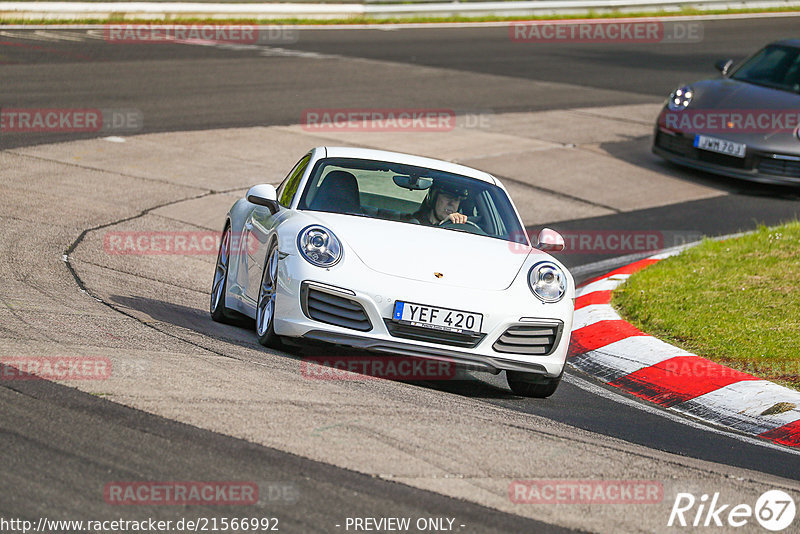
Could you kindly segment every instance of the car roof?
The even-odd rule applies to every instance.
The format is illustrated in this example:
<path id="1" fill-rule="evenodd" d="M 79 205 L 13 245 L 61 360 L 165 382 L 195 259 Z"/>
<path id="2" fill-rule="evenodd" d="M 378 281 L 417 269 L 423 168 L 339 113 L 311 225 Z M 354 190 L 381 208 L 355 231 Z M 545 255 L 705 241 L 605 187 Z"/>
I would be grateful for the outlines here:
<path id="1" fill-rule="evenodd" d="M 780 45 L 789 46 L 793 47 L 800 48 L 800 38 L 787 38 L 789 39 L 784 39 L 776 41 L 770 44 L 776 45 Z"/>
<path id="2" fill-rule="evenodd" d="M 458 174 L 493 184 L 498 185 L 498 180 L 490 174 L 470 167 L 436 159 L 395 152 L 371 149 L 347 147 L 326 147 L 318 147 L 325 150 L 326 157 L 334 157 L 364 159 L 406 164 Z"/>

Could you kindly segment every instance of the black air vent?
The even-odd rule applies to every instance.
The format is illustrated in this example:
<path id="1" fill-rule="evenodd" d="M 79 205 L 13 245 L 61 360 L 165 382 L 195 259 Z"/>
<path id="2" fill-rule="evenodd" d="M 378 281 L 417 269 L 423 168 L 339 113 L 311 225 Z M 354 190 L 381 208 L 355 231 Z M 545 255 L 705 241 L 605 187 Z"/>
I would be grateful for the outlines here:
<path id="1" fill-rule="evenodd" d="M 301 291 L 301 304 L 304 314 L 311 319 L 325 323 L 361 331 L 368 331 L 372 329 L 372 325 L 363 307 L 356 301 L 318 289 L 311 284 L 303 283 Z"/>
<path id="2" fill-rule="evenodd" d="M 485 336 L 485 334 L 477 333 L 458 333 L 429 328 L 404 325 L 388 319 L 383 319 L 391 336 L 415 340 L 461 347 L 474 348 Z"/>
<path id="3" fill-rule="evenodd" d="M 509 327 L 497 340 L 493 345 L 493 349 L 498 352 L 531 355 L 547 355 L 553 352 L 558 343 L 563 329 L 563 322 L 556 324 L 538 324 L 534 323 Z"/>

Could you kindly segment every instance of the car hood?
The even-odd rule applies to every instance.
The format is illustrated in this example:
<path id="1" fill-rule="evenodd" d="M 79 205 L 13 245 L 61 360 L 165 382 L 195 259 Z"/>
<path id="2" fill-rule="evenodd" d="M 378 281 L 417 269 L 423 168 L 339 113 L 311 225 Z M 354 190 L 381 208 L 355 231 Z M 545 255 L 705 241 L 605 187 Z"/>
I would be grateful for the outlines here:
<path id="1" fill-rule="evenodd" d="M 800 95 L 730 79 L 714 79 L 701 81 L 690 84 L 695 94 L 692 102 L 686 111 L 695 112 L 719 110 L 727 112 L 752 110 L 782 113 L 783 116 L 800 111 Z M 762 131 L 722 131 L 704 132 L 713 135 L 718 135 L 727 139 L 744 143 L 767 150 L 789 153 L 800 153 L 800 144 L 792 129 L 769 128 Z M 665 108 L 659 118 L 659 125 L 664 126 Z M 705 133 L 694 129 L 686 133 Z"/>
<path id="2" fill-rule="evenodd" d="M 800 105 L 800 94 L 795 94 L 788 92 L 752 84 L 732 79 L 721 79 L 717 80 L 705 80 L 690 84 L 696 93 L 691 108 L 697 107 L 703 109 L 778 109 L 797 110 Z"/>
<path id="3" fill-rule="evenodd" d="M 488 237 L 407 223 L 322 212 L 306 212 L 332 231 L 368 268 L 381 273 L 402 278 L 451 286 L 500 291 L 508 288 L 514 280 L 529 254 L 546 254 L 530 247 Z"/>

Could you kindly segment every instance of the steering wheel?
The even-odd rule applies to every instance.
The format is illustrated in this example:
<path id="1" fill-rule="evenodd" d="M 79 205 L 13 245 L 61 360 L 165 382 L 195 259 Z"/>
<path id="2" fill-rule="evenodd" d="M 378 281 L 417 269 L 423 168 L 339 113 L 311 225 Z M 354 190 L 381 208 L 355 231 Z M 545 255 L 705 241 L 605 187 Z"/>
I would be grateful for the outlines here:
<path id="1" fill-rule="evenodd" d="M 453 223 L 450 219 L 446 219 L 444 222 L 440 223 L 440 226 L 446 228 L 461 231 L 478 235 L 488 235 L 485 231 L 472 221 L 467 221 L 464 223 Z"/>

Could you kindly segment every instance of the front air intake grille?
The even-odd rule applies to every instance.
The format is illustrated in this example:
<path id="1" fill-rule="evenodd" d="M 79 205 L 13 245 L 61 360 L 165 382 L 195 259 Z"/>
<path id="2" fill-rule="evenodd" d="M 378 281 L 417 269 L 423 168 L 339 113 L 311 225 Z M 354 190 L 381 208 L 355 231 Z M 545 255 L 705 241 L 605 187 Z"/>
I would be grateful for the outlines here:
<path id="1" fill-rule="evenodd" d="M 324 291 L 308 283 L 303 283 L 301 290 L 301 306 L 305 315 L 311 319 L 325 323 L 361 331 L 368 331 L 372 329 L 372 325 L 363 307 L 357 302 L 348 298 Z"/>
<path id="2" fill-rule="evenodd" d="M 495 341 L 493 348 L 496 352 L 529 355 L 550 355 L 557 345 L 563 330 L 563 323 L 533 323 L 522 325 L 511 326 Z"/>
<path id="3" fill-rule="evenodd" d="M 800 161 L 787 160 L 762 157 L 758 164 L 758 169 L 759 173 L 776 176 L 795 178 L 800 178 Z"/>
<path id="4" fill-rule="evenodd" d="M 670 135 L 659 131 L 656 135 L 656 145 L 661 148 L 668 151 L 685 157 L 696 158 L 696 150 L 693 146 L 693 139 L 679 135 Z"/>
<path id="5" fill-rule="evenodd" d="M 725 167 L 741 169 L 747 169 L 751 167 L 750 158 L 741 158 L 733 156 L 695 148 L 693 137 L 690 137 L 678 134 L 674 135 L 670 135 L 659 131 L 656 135 L 655 145 L 662 149 L 683 157 Z"/>
<path id="6" fill-rule="evenodd" d="M 459 333 L 422 327 L 411 326 L 398 323 L 388 319 L 384 319 L 388 331 L 391 336 L 447 345 L 470 348 L 477 346 L 486 334 L 480 333 Z"/>
<path id="7" fill-rule="evenodd" d="M 705 162 L 731 168 L 744 169 L 748 168 L 747 159 L 729 155 L 703 150 L 698 150 L 698 159 Z"/>

